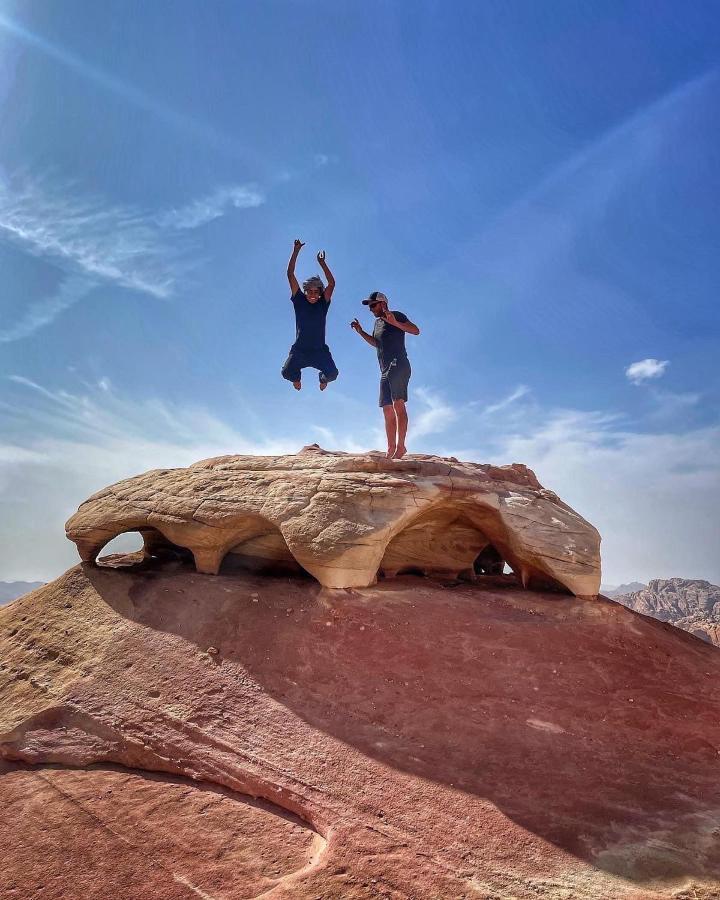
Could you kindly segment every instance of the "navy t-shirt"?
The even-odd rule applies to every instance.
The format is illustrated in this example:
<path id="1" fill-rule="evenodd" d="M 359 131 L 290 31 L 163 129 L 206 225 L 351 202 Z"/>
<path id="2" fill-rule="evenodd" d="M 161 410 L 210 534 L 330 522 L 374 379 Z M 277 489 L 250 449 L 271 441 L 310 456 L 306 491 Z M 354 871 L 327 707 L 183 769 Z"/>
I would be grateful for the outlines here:
<path id="1" fill-rule="evenodd" d="M 306 298 L 302 290 L 298 290 L 291 298 L 294 307 L 296 323 L 296 338 L 294 346 L 300 349 L 314 350 L 323 349 L 326 343 L 325 330 L 327 313 L 331 302 L 325 299 L 324 294 L 316 303 L 310 303 Z"/>
<path id="2" fill-rule="evenodd" d="M 377 342 L 377 351 L 380 368 L 384 371 L 395 358 L 399 361 L 408 360 L 405 345 L 405 332 L 379 317 L 374 322 L 373 336 Z M 405 323 L 409 321 L 407 316 L 403 313 L 398 311 L 392 311 L 398 322 Z"/>

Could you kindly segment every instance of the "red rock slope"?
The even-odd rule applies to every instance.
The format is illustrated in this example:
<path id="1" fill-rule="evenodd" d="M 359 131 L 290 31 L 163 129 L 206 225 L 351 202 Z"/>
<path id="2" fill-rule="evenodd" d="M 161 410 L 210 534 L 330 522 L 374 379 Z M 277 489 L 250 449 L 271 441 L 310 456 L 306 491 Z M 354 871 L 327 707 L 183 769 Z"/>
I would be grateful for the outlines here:
<path id="1" fill-rule="evenodd" d="M 521 591 L 502 578 L 447 584 L 406 576 L 368 588 L 329 592 L 311 580 L 238 575 L 209 578 L 170 562 L 162 567 L 115 570 L 80 567 L 0 612 L 0 815 L 4 845 L 0 890 L 2 898 L 264 898 L 554 898 L 592 900 L 720 897 L 719 651 L 700 640 L 611 602 Z"/>

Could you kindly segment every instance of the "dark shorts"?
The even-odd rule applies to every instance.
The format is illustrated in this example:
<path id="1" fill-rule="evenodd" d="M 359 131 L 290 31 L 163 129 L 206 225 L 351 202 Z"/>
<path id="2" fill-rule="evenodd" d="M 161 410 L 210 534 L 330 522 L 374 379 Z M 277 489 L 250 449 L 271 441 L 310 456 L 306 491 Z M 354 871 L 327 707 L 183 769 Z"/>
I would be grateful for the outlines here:
<path id="1" fill-rule="evenodd" d="M 408 385 L 411 375 L 411 369 L 409 361 L 406 357 L 405 359 L 393 359 L 386 369 L 381 371 L 379 403 L 380 408 L 389 405 L 398 400 L 408 401 Z"/>
<path id="2" fill-rule="evenodd" d="M 281 371 L 283 377 L 290 381 L 301 381 L 301 369 L 309 367 L 319 370 L 319 381 L 324 382 L 332 382 L 338 377 L 338 370 L 327 345 L 320 349 L 307 349 L 293 345 L 290 349 L 289 355 Z"/>

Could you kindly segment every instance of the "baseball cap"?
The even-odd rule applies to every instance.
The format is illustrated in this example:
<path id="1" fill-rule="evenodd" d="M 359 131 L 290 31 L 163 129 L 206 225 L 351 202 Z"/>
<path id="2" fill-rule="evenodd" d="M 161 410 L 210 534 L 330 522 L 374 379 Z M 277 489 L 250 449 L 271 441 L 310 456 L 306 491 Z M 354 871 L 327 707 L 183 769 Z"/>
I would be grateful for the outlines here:
<path id="1" fill-rule="evenodd" d="M 378 291 L 375 291 L 370 294 L 368 298 L 364 299 L 362 302 L 363 305 L 369 305 L 376 302 L 388 302 L 386 297 L 383 293 Z"/>

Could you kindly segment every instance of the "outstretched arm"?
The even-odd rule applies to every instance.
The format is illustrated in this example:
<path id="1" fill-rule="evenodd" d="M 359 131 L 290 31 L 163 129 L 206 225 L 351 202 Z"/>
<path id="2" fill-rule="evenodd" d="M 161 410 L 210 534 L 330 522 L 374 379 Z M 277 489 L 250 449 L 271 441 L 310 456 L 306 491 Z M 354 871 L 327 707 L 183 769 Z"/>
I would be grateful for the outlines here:
<path id="1" fill-rule="evenodd" d="M 323 250 L 317 254 L 317 260 L 323 271 L 327 280 L 327 286 L 324 291 L 325 300 L 330 301 L 335 287 L 335 279 L 326 262 L 325 251 Z"/>
<path id="2" fill-rule="evenodd" d="M 377 340 L 363 329 L 358 319 L 356 317 L 351 323 L 350 327 L 354 330 L 370 345 L 374 347 L 378 346 Z"/>
<path id="3" fill-rule="evenodd" d="M 407 333 L 414 335 L 420 335 L 420 329 L 408 319 L 403 322 L 399 321 L 389 309 L 385 315 L 385 320 L 390 324 Z"/>
<path id="4" fill-rule="evenodd" d="M 295 275 L 295 266 L 298 255 L 304 244 L 299 239 L 295 239 L 292 253 L 287 268 L 287 275 L 291 291 L 291 296 L 294 296 L 299 290 L 299 285 Z"/>

